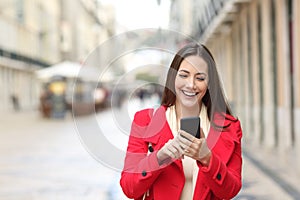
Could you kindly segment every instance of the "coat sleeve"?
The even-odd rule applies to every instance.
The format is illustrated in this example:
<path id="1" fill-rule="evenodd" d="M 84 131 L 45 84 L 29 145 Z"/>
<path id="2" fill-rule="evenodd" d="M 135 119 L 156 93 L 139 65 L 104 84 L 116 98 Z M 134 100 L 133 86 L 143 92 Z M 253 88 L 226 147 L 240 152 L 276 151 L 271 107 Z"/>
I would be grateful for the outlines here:
<path id="1" fill-rule="evenodd" d="M 123 170 L 121 174 L 120 184 L 124 193 L 127 197 L 136 199 L 141 197 L 148 190 L 149 190 L 152 184 L 156 179 L 160 173 L 159 165 L 156 157 L 157 151 L 148 154 L 148 143 L 144 141 L 143 136 L 146 130 L 150 120 L 148 113 L 150 113 L 145 110 L 136 113 L 132 124 L 128 144 Z"/>
<path id="2" fill-rule="evenodd" d="M 230 147 L 228 151 L 224 151 L 227 155 L 223 154 L 218 154 L 212 151 L 212 156 L 208 167 L 204 167 L 199 163 L 202 178 L 203 178 L 205 183 L 218 198 L 223 199 L 231 199 L 238 194 L 241 188 L 242 184 L 241 178 L 242 162 L 241 144 L 242 132 L 239 121 L 237 121 L 232 123 L 230 130 L 227 134 L 232 136 L 225 139 L 223 137 L 224 147 Z M 231 156 L 225 159 L 223 158 L 230 154 Z"/>

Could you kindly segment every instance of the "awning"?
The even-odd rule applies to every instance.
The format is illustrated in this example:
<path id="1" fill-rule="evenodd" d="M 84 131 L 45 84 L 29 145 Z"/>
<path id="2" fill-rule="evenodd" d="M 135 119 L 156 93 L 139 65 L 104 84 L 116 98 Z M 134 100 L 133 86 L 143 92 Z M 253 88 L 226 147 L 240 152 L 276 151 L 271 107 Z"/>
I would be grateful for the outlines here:
<path id="1" fill-rule="evenodd" d="M 36 70 L 36 72 L 35 72 L 38 78 L 42 80 L 47 80 L 54 76 L 63 76 L 67 78 L 76 78 L 80 72 L 81 66 L 79 63 L 67 61 L 65 61 L 60 63 L 59 63 L 43 69 Z"/>

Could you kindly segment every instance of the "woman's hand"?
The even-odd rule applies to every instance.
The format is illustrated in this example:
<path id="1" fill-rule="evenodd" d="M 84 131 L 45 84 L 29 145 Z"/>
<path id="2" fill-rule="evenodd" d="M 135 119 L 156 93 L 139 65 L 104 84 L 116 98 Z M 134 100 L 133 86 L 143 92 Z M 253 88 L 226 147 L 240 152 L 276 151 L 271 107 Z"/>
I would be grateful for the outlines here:
<path id="1" fill-rule="evenodd" d="M 207 145 L 206 141 L 207 140 L 203 137 L 199 139 L 186 132 L 182 130 L 179 130 L 178 132 L 180 136 L 179 139 L 181 148 L 182 147 L 184 147 L 184 155 L 192 158 L 199 161 L 200 162 L 205 166 L 208 166 L 210 161 L 211 156 L 211 152 Z M 201 131 L 201 135 L 204 135 L 203 132 L 202 128 Z"/>
<path id="2" fill-rule="evenodd" d="M 184 148 L 181 148 L 179 138 L 182 137 L 178 134 L 176 137 L 171 140 L 168 141 L 157 153 L 157 158 L 160 165 L 163 164 L 172 162 L 172 160 L 174 160 L 182 158 L 184 152 Z"/>

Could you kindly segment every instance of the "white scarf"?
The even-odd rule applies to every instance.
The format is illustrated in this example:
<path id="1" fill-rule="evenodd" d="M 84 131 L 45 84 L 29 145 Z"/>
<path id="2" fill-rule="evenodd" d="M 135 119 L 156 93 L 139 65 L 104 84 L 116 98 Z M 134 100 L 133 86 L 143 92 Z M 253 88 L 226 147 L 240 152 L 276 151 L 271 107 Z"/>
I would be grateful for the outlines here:
<path id="1" fill-rule="evenodd" d="M 194 189 L 195 187 L 199 169 L 196 163 L 192 158 L 185 156 L 183 160 L 182 158 L 183 167 L 186 181 L 181 195 L 181 199 L 188 200 L 193 198 Z M 170 127 L 174 137 L 177 135 L 180 124 L 177 124 L 177 122 L 175 106 L 170 106 L 166 111 L 166 118 Z M 205 137 L 207 136 L 210 128 L 210 122 L 207 115 L 207 110 L 206 105 L 202 104 L 199 117 L 200 117 L 200 125 L 203 130 Z"/>

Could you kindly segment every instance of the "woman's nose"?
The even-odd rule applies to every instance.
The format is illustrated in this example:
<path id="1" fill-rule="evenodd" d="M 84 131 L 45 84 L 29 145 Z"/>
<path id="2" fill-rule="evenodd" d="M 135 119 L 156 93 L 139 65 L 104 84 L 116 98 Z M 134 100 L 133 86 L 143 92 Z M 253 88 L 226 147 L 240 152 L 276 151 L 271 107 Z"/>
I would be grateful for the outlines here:
<path id="1" fill-rule="evenodd" d="M 190 77 L 187 81 L 187 84 L 188 88 L 195 89 L 195 79 L 191 77 L 191 79 Z"/>

